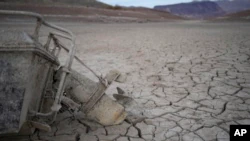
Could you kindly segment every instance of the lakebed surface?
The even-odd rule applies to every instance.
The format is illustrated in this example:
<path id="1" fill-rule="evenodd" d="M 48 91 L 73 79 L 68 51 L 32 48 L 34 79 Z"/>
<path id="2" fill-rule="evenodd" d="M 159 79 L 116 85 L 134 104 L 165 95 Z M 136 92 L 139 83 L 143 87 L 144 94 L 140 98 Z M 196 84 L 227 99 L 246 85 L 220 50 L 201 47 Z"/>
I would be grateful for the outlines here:
<path id="1" fill-rule="evenodd" d="M 250 31 L 250 23 L 236 22 L 213 23 L 198 21 L 179 21 L 177 22 L 151 23 L 128 23 L 120 24 L 112 23 L 108 24 L 88 23 L 56 23 L 71 30 L 76 34 L 77 56 L 87 64 L 91 68 L 99 74 L 105 75 L 110 69 L 116 69 L 127 75 L 127 79 L 125 83 L 114 83 L 107 93 L 111 97 L 116 92 L 115 88 L 120 86 L 126 93 L 126 95 L 131 97 L 145 109 L 147 118 L 141 122 L 135 124 L 131 124 L 126 121 L 119 125 L 105 127 L 70 114 L 66 112 L 59 114 L 57 121 L 52 127 L 52 132 L 48 133 L 40 131 L 35 132 L 30 138 L 32 140 L 50 140 L 67 141 L 71 140 L 92 141 L 114 141 L 166 141 L 188 141 L 192 140 L 197 141 L 209 141 L 214 140 L 225 141 L 229 141 L 229 125 L 238 124 L 250 124 Z M 12 29 L 32 31 L 29 23 L 17 24 L 14 22 L 1 22 L 0 30 Z M 82 68 L 79 64 L 75 63 L 73 68 L 86 75 L 92 78 L 86 70 Z"/>

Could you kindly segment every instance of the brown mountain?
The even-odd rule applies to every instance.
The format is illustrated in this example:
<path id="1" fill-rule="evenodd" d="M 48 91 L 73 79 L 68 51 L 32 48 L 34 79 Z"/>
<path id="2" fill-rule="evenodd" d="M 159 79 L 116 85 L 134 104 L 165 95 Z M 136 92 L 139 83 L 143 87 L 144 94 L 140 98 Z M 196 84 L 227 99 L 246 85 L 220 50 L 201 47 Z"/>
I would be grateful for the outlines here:
<path id="1" fill-rule="evenodd" d="M 0 9 L 3 10 L 10 10 L 29 11 L 38 13 L 42 14 L 46 17 L 44 18 L 53 19 L 57 19 L 67 21 L 72 21 L 70 20 L 79 21 L 102 22 L 139 22 L 160 21 L 173 20 L 177 20 L 184 19 L 180 17 L 167 12 L 160 11 L 147 8 L 138 7 L 128 8 L 121 7 L 117 6 L 111 7 L 113 6 L 109 6 L 104 8 L 97 7 L 99 8 L 93 7 L 81 6 L 58 5 L 36 4 L 31 3 L 27 4 L 14 3 L 0 3 Z"/>
<path id="2" fill-rule="evenodd" d="M 110 5 L 100 2 L 96 0 L 0 0 L 0 2 L 15 3 L 21 3 L 38 4 L 55 5 L 82 5 L 91 7 L 95 7 L 104 8 L 110 6 Z"/>

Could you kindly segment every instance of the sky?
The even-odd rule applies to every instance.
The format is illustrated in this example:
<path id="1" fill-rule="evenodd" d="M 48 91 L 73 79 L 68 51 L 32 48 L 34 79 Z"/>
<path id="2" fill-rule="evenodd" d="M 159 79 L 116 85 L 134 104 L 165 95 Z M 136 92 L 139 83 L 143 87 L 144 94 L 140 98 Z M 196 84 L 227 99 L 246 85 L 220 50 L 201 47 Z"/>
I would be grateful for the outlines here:
<path id="1" fill-rule="evenodd" d="M 163 5 L 174 4 L 184 2 L 189 2 L 193 0 L 99 0 L 99 1 L 112 5 L 130 6 L 140 6 L 152 8 L 156 5 Z"/>

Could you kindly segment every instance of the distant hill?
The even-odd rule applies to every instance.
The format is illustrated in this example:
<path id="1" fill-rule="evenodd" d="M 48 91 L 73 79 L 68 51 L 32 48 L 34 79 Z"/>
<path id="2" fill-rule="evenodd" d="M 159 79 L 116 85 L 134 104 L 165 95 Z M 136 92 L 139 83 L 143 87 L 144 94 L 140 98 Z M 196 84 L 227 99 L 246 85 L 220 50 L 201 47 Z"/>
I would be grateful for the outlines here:
<path id="1" fill-rule="evenodd" d="M 245 18 L 250 20 L 250 10 L 245 10 L 247 11 L 243 11 L 231 14 L 227 15 L 228 17 L 237 18 Z"/>
<path id="2" fill-rule="evenodd" d="M 217 3 L 208 1 L 202 1 L 198 2 L 182 3 L 179 4 L 169 5 L 167 5 L 155 6 L 154 9 L 159 10 L 167 11 L 173 14 L 185 17 L 192 18 L 201 19 L 213 17 L 224 15 L 225 13 L 223 10 Z"/>
<path id="3" fill-rule="evenodd" d="M 72 21 L 106 22 L 148 22 L 155 21 L 153 22 L 160 21 L 179 20 L 183 20 L 184 19 L 180 17 L 172 14 L 168 12 L 160 11 L 152 9 L 140 7 L 132 7 L 128 8 L 116 6 L 110 6 L 103 8 L 90 7 L 82 6 L 70 5 L 72 6 L 66 5 L 55 5 L 33 4 L 7 3 L 0 3 L 0 9 L 3 10 L 29 11 L 39 13 L 44 15 L 47 19 L 68 21 Z M 2 17 L 6 20 L 8 20 L 8 17 Z M 0 16 L 0 20 L 1 22 L 1 18 Z"/>
<path id="4" fill-rule="evenodd" d="M 0 0 L 0 2 L 13 3 L 25 3 L 38 4 L 55 5 L 79 5 L 91 7 L 97 7 L 102 8 L 109 7 L 110 5 L 100 2 L 96 0 Z"/>
<path id="5" fill-rule="evenodd" d="M 214 18 L 216 19 L 210 19 L 213 21 L 248 21 L 249 23 L 250 19 L 250 10 L 245 10 L 247 11 L 243 11 L 231 14 L 226 15 L 222 17 Z"/>
<path id="6" fill-rule="evenodd" d="M 250 0 L 219 0 L 215 2 L 227 13 L 234 13 L 247 10 L 250 9 Z"/>
<path id="7" fill-rule="evenodd" d="M 225 13 L 222 9 L 217 3 L 208 1 L 203 1 L 199 2 L 181 3 L 179 4 L 169 5 L 155 6 L 154 9 L 160 10 L 167 11 L 176 15 L 177 15 L 190 18 L 195 18 L 202 19 L 206 18 L 213 17 L 225 14 Z"/>

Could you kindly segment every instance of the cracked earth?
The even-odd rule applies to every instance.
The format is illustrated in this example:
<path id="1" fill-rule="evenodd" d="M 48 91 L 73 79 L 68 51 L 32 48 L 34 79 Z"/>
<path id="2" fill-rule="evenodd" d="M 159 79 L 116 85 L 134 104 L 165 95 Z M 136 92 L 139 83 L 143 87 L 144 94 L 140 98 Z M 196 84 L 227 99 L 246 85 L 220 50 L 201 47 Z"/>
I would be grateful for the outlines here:
<path id="1" fill-rule="evenodd" d="M 79 114 L 73 115 L 67 112 L 59 114 L 57 120 L 52 126 L 52 132 L 48 133 L 41 131 L 36 131 L 30 138 L 31 140 L 66 141 L 229 141 L 229 125 L 246 124 L 250 124 L 250 23 L 212 23 L 194 22 L 189 22 L 150 23 L 144 24 L 69 24 L 61 25 L 72 30 L 77 36 L 77 55 L 99 74 L 105 74 L 112 69 L 117 69 L 128 76 L 124 84 L 114 83 L 107 93 L 111 98 L 116 91 L 116 87 L 122 88 L 126 93 L 125 95 L 133 98 L 146 118 L 140 122 L 132 124 L 125 120 L 121 125 L 110 126 L 103 126 L 85 119 Z M 82 69 L 78 64 L 74 64 L 74 68 L 80 72 L 87 75 L 89 74 L 86 70 Z"/>

